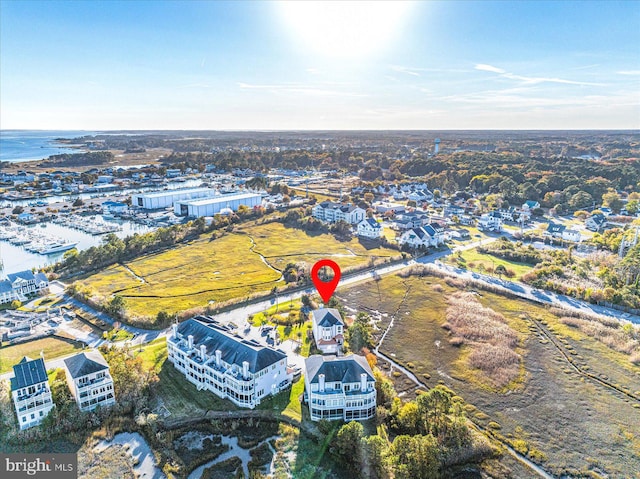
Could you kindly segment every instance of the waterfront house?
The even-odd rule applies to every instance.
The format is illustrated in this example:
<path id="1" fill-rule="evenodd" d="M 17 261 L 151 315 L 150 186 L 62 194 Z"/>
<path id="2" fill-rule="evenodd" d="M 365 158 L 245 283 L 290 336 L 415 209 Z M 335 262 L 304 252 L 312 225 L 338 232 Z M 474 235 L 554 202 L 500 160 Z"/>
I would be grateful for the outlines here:
<path id="1" fill-rule="evenodd" d="M 207 390 L 224 399 L 228 399 L 238 406 L 252 409 L 268 396 L 274 395 L 289 386 L 293 376 L 287 372 L 287 355 L 283 352 L 234 335 L 229 329 L 218 324 L 208 318 L 200 316 L 186 321 L 178 325 L 173 325 L 171 333 L 167 340 L 168 359 L 180 373 L 200 390 Z"/>
<path id="2" fill-rule="evenodd" d="M 372 370 L 364 356 L 354 355 L 342 357 L 317 355 L 313 355 L 305 360 L 305 385 L 304 398 L 309 407 L 311 421 L 318 421 L 322 419 L 329 420 L 340 420 L 345 421 L 370 419 L 376 415 L 376 397 L 375 380 Z"/>
<path id="3" fill-rule="evenodd" d="M 54 406 L 43 357 L 33 360 L 25 356 L 17 365 L 13 366 L 14 376 L 10 378 L 11 390 L 12 397 L 19 424 L 21 430 L 38 425 L 49 413 Z"/>
<path id="4" fill-rule="evenodd" d="M 22 301 L 27 300 L 27 295 L 45 293 L 49 290 L 49 281 L 44 273 L 34 273 L 27 270 L 21 272 L 8 274 L 6 280 L 0 281 L 0 304 L 9 303 L 15 300 Z"/>
<path id="5" fill-rule="evenodd" d="M 344 323 L 338 310 L 333 308 L 323 308 L 312 311 L 312 329 L 317 348 L 325 354 L 337 354 L 341 352 L 344 338 Z"/>
<path id="6" fill-rule="evenodd" d="M 82 352 L 64 360 L 66 376 L 68 385 L 81 411 L 89 411 L 99 407 L 104 407 L 115 404 L 114 383 L 109 371 L 109 366 L 99 351 Z"/>

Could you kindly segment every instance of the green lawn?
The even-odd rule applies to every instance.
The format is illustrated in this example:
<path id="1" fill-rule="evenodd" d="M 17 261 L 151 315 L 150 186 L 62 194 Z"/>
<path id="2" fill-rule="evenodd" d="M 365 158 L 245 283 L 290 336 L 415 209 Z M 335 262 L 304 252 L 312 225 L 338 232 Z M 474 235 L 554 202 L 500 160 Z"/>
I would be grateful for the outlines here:
<path id="1" fill-rule="evenodd" d="M 63 339 L 55 337 L 47 337 L 47 338 L 21 343 L 16 345 L 4 346 L 0 348 L 0 373 L 8 372 L 12 370 L 13 365 L 17 364 L 25 355 L 33 359 L 39 357 L 41 351 L 44 352 L 45 360 L 50 360 L 58 357 L 67 355 L 82 350 L 83 343 L 71 340 Z"/>
<path id="2" fill-rule="evenodd" d="M 450 262 L 456 263 L 463 267 L 477 271 L 481 270 L 482 268 L 486 271 L 499 265 L 503 265 L 506 269 L 514 271 L 516 275 L 514 279 L 519 279 L 520 277 L 533 269 L 532 265 L 502 259 L 486 253 L 480 253 L 474 248 L 461 253 L 462 260 L 460 261 L 457 254 L 451 255 L 448 258 Z"/>
<path id="3" fill-rule="evenodd" d="M 160 371 L 167 358 L 166 336 L 155 340 L 147 344 L 143 348 L 141 353 L 136 349 L 136 354 L 142 358 L 144 367 L 148 369 L 153 369 L 157 372 Z"/>
<path id="4" fill-rule="evenodd" d="M 298 421 L 302 421 L 302 406 L 300 398 L 304 391 L 304 376 L 301 376 L 299 380 L 293 384 L 291 388 L 281 392 L 274 397 L 270 397 L 262 402 L 258 407 L 258 409 L 265 410 L 273 410 Z"/>

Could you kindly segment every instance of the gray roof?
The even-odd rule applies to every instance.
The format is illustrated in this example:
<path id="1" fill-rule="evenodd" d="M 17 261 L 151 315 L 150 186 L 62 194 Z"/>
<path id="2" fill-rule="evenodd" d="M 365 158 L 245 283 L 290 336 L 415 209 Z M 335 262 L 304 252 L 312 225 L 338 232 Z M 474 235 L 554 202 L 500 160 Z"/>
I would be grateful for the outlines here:
<path id="1" fill-rule="evenodd" d="M 353 383 L 361 381 L 361 373 L 367 374 L 367 381 L 375 381 L 372 371 L 366 359 L 362 356 L 356 354 L 342 357 L 314 355 L 305 360 L 306 375 L 309 379 L 309 383 L 318 383 L 318 374 L 324 374 L 325 378 L 325 382 L 332 382 Z"/>
<path id="2" fill-rule="evenodd" d="M 14 375 L 11 379 L 11 389 L 12 391 L 37 384 L 48 380 L 44 360 L 40 358 L 33 360 L 25 356 L 17 365 L 13 366 Z"/>
<path id="3" fill-rule="evenodd" d="M 26 270 L 20 272 L 8 274 L 7 277 L 12 283 L 17 279 L 19 278 L 28 281 L 34 280 L 35 278 L 34 274 L 30 270 Z"/>
<path id="4" fill-rule="evenodd" d="M 313 311 L 312 313 L 314 320 L 319 326 L 326 327 L 330 327 L 334 325 L 345 325 L 338 310 L 334 308 L 322 308 Z"/>
<path id="5" fill-rule="evenodd" d="M 35 278 L 37 282 L 44 282 L 48 283 L 48 279 L 45 273 L 39 272 L 35 274 Z"/>
<path id="6" fill-rule="evenodd" d="M 108 369 L 109 367 L 106 361 L 98 351 L 91 351 L 89 352 L 83 352 L 64 360 L 65 366 L 74 379 L 94 373 L 103 370 Z"/>
<path id="7" fill-rule="evenodd" d="M 552 233 L 562 233 L 566 228 L 566 226 L 558 224 L 553 223 L 549 223 L 548 225 L 547 232 Z"/>
<path id="8" fill-rule="evenodd" d="M 287 358 L 284 352 L 262 345 L 254 341 L 250 341 L 232 334 L 228 331 L 214 324 L 209 323 L 206 317 L 198 317 L 187 320 L 178 326 L 178 332 L 185 340 L 189 335 L 193 335 L 194 348 L 198 351 L 201 345 L 206 346 L 207 355 L 214 356 L 217 350 L 221 350 L 221 358 L 224 362 L 237 365 L 241 367 L 246 360 L 249 364 L 249 370 L 253 373 L 259 372 L 267 367 Z M 174 338 L 169 339 L 175 342 Z"/>

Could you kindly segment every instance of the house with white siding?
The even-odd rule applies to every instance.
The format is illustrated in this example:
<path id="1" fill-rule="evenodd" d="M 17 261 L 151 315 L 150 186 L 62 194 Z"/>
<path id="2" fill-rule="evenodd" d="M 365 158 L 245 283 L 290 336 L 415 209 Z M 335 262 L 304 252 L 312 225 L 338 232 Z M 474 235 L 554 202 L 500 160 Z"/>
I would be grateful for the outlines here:
<path id="1" fill-rule="evenodd" d="M 496 232 L 501 232 L 503 227 L 503 222 L 502 215 L 497 211 L 492 212 L 484 214 L 479 218 L 478 222 L 478 226 L 483 229 Z"/>
<path id="2" fill-rule="evenodd" d="M 15 300 L 22 301 L 27 300 L 27 295 L 44 293 L 48 292 L 49 284 L 47 276 L 43 273 L 33 273 L 30 269 L 16 273 L 8 274 L 6 280 L 0 281 L 0 304 L 9 303 Z"/>
<path id="3" fill-rule="evenodd" d="M 313 355 L 305 360 L 305 384 L 304 399 L 309 408 L 311 420 L 318 421 L 322 419 L 347 421 L 356 420 L 366 420 L 376 416 L 376 397 L 375 380 L 372 370 L 364 356 L 354 355 L 341 357 L 318 355 Z"/>
<path id="4" fill-rule="evenodd" d="M 81 411 L 90 411 L 98 407 L 106 407 L 115 404 L 115 397 L 113 380 L 110 374 L 109 366 L 100 351 L 92 351 L 80 353 L 64 360 L 67 383 Z"/>
<path id="5" fill-rule="evenodd" d="M 412 228 L 403 233 L 398 240 L 398 244 L 401 246 L 407 246 L 412 248 L 429 247 L 436 247 L 444 243 L 444 232 L 441 226 L 434 223 L 416 228 Z"/>
<path id="6" fill-rule="evenodd" d="M 359 222 L 357 226 L 357 236 L 373 239 L 380 239 L 383 235 L 383 229 L 381 225 L 375 219 L 371 218 L 367 218 Z"/>
<path id="7" fill-rule="evenodd" d="M 342 346 L 344 339 L 344 331 L 345 325 L 338 310 L 333 308 L 323 308 L 312 311 L 312 329 L 317 348 L 325 354 L 337 354 L 342 352 Z"/>
<path id="8" fill-rule="evenodd" d="M 350 224 L 357 224 L 364 220 L 366 214 L 365 210 L 357 206 L 350 204 L 344 204 L 327 201 L 324 201 L 314 206 L 312 213 L 313 217 L 325 222 L 332 223 L 342 220 Z"/>
<path id="9" fill-rule="evenodd" d="M 265 398 L 276 394 L 289 386 L 293 376 L 287 372 L 287 357 L 284 352 L 235 335 L 228 329 L 203 316 L 200 316 L 172 326 L 172 331 L 167 340 L 168 358 L 175 368 L 200 390 L 208 391 L 224 399 L 228 399 L 238 406 L 254 409 Z"/>
<path id="10" fill-rule="evenodd" d="M 13 366 L 14 376 L 10 378 L 11 390 L 12 397 L 19 424 L 21 430 L 38 425 L 49 413 L 54 406 L 43 357 L 33 360 L 25 356 L 17 365 Z"/>

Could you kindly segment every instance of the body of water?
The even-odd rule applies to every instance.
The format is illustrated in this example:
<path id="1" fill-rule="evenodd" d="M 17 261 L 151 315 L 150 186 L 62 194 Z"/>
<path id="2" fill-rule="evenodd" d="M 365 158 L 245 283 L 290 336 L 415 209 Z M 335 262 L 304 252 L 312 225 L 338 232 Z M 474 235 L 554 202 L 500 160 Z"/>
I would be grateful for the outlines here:
<path id="1" fill-rule="evenodd" d="M 7 241 L 0 240 L 0 259 L 3 265 L 3 270 L 0 276 L 34 268 L 38 268 L 58 262 L 62 259 L 64 252 L 46 255 L 28 252 L 23 246 L 12 245 Z M 76 248 L 80 250 L 87 249 L 92 246 L 97 246 L 101 244 L 105 235 L 91 235 L 78 230 L 51 223 L 43 223 L 29 226 L 30 229 L 36 229 L 49 237 L 54 236 L 72 242 L 78 242 Z M 151 231 L 153 228 L 127 221 L 114 221 L 122 226 L 122 230 L 114 233 L 121 238 L 132 235 L 136 233 L 141 234 Z"/>
<path id="2" fill-rule="evenodd" d="M 0 161 L 14 162 L 23 161 L 32 161 L 45 159 L 52 155 L 67 153 L 76 153 L 84 150 L 67 148 L 62 144 L 56 143 L 54 139 L 61 138 L 73 138 L 82 136 L 95 134 L 97 132 L 81 131 L 8 130 L 0 130 Z"/>

